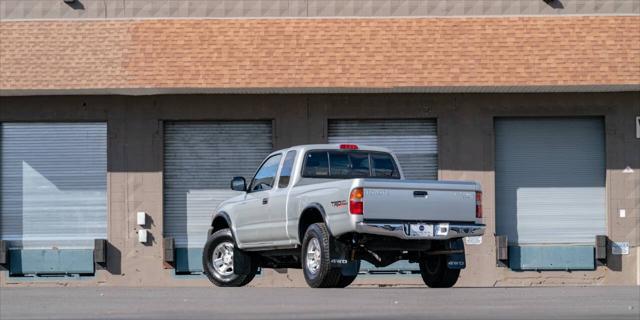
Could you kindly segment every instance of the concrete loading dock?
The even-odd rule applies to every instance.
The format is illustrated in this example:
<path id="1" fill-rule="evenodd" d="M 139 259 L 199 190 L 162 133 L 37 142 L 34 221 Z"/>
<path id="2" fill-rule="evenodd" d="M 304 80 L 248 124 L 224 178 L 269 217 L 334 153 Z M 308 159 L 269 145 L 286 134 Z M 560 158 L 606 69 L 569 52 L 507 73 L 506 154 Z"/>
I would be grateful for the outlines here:
<path id="1" fill-rule="evenodd" d="M 637 218 L 638 170 L 629 173 L 627 167 L 638 168 L 638 141 L 633 134 L 634 116 L 639 110 L 637 93 L 568 93 L 564 94 L 494 94 L 472 95 L 439 94 L 353 95 L 247 95 L 243 96 L 205 95 L 129 97 L 112 96 L 3 98 L 2 124 L 106 122 L 108 219 L 106 267 L 102 270 L 98 265 L 94 276 L 77 280 L 53 278 L 74 285 L 94 285 L 100 283 L 111 285 L 208 285 L 204 279 L 175 275 L 175 269 L 165 269 L 162 237 L 181 228 L 165 224 L 177 222 L 165 207 L 176 205 L 166 199 L 167 173 L 167 128 L 177 123 L 203 125 L 260 124 L 272 130 L 272 139 L 263 141 L 275 149 L 297 144 L 327 142 L 327 125 L 336 119 L 374 119 L 378 121 L 398 121 L 400 115 L 409 121 L 420 119 L 437 122 L 438 147 L 437 151 L 438 179 L 475 179 L 483 185 L 485 220 L 490 230 L 479 244 L 468 244 L 469 266 L 462 275 L 461 284 L 474 286 L 552 284 L 635 284 L 637 273 L 636 250 L 623 255 L 607 254 L 606 266 L 580 267 L 572 272 L 557 270 L 541 272 L 518 271 L 512 260 L 504 267 L 496 267 L 496 246 L 493 234 L 497 225 L 510 226 L 496 218 L 496 174 L 495 163 L 496 123 L 505 119 L 548 119 L 597 123 L 606 146 L 604 175 L 606 200 L 606 235 L 611 242 L 628 242 L 635 249 L 637 237 Z M 256 285 L 303 285 L 297 271 L 290 271 L 286 276 L 268 271 L 256 281 Z M 148 215 L 149 241 L 145 244 L 138 243 L 136 215 L 140 210 Z M 358 282 L 381 282 L 412 283 L 411 277 L 401 276 L 376 278 L 372 276 Z M 21 277 L 9 277 L 3 272 L 3 284 L 29 285 L 51 283 L 47 281 L 27 281 Z M 176 254 L 184 273 L 196 262 Z M 209 190 L 206 186 L 183 191 L 188 197 Z M 575 260 L 564 258 L 549 263 L 585 263 L 579 254 Z M 187 207 L 182 213 L 182 219 L 192 219 Z M 186 243 L 176 242 L 177 249 L 190 247 Z M 626 217 L 619 217 L 620 208 L 626 208 Z M 202 165 L 211 164 L 208 158 L 200 158 Z M 592 244 L 582 243 L 595 250 L 595 233 Z M 205 133 L 209 140 L 214 139 L 215 133 Z M 528 226 L 518 225 L 517 232 Z M 208 181 L 215 185 L 214 175 Z M 508 258 L 514 259 L 512 248 Z M 591 262 L 597 263 L 593 252 Z"/>

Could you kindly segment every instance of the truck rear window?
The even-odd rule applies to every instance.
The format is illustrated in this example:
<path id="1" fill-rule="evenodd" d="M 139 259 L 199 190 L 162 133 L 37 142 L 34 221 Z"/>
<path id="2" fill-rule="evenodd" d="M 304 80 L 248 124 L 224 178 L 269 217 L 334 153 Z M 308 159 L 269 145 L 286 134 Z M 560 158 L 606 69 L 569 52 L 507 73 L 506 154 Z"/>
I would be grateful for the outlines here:
<path id="1" fill-rule="evenodd" d="M 371 177 L 376 178 L 381 178 L 400 179 L 400 174 L 393 158 L 390 154 L 381 152 L 362 151 L 352 150 L 331 150 L 319 151 L 309 151 L 305 156 L 302 176 L 310 178 L 367 178 Z"/>

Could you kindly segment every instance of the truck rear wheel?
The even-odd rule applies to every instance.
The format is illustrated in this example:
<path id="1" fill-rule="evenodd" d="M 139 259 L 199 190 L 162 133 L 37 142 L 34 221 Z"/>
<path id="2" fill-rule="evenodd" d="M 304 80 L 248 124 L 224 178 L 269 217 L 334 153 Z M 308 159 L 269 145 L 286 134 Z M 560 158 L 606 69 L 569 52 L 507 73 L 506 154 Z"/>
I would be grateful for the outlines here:
<path id="1" fill-rule="evenodd" d="M 301 254 L 303 271 L 305 279 L 308 285 L 313 288 L 326 288 L 335 287 L 340 280 L 341 274 L 340 269 L 331 269 L 330 258 L 330 233 L 325 223 L 314 223 L 306 230 L 302 246 Z"/>
<path id="2" fill-rule="evenodd" d="M 449 269 L 447 265 L 447 259 L 446 255 L 433 255 L 421 259 L 419 263 L 421 275 L 424 282 L 428 287 L 435 288 L 449 288 L 454 286 L 458 279 L 460 273 L 460 269 Z"/>
<path id="3" fill-rule="evenodd" d="M 234 253 L 235 243 L 230 229 L 222 229 L 210 235 L 205 245 L 203 252 L 203 271 L 210 281 L 215 285 L 221 287 L 240 287 L 249 283 L 255 277 L 257 270 L 257 266 L 251 258 L 247 259 L 251 265 L 249 274 L 238 274 L 234 273 Z"/>

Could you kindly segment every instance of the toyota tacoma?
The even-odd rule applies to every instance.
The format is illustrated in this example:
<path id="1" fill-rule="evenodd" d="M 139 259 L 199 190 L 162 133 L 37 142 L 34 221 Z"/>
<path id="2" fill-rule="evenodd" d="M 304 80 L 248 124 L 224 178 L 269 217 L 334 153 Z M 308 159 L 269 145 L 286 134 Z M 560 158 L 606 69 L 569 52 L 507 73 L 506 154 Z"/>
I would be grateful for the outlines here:
<path id="1" fill-rule="evenodd" d="M 244 286 L 252 280 L 260 268 L 302 268 L 307 285 L 316 288 L 347 287 L 358 276 L 360 261 L 364 260 L 380 268 L 401 260 L 418 263 L 423 281 L 427 286 L 437 288 L 454 286 L 465 263 L 463 237 L 482 236 L 486 227 L 482 222 L 481 190 L 479 183 L 455 181 L 405 180 L 396 156 L 386 148 L 349 144 L 323 144 L 298 146 L 273 152 L 262 163 L 249 183 L 242 177 L 233 177 L 230 188 L 241 193 L 223 202 L 216 208 L 203 252 L 203 271 L 214 285 L 226 287 Z"/>

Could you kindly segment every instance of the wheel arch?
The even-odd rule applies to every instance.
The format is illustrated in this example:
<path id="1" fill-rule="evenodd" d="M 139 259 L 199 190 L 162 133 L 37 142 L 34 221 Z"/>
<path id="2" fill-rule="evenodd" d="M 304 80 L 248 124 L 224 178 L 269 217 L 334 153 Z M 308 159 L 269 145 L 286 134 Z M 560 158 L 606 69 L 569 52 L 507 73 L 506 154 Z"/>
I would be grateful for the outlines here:
<path id="1" fill-rule="evenodd" d="M 327 223 L 327 222 L 326 212 L 320 203 L 311 203 L 303 209 L 298 222 L 298 241 L 302 244 L 304 234 L 309 226 L 314 223 Z M 327 229 L 328 227 L 330 233 L 332 232 L 327 224 Z"/>
<path id="2" fill-rule="evenodd" d="M 217 231 L 222 229 L 229 228 L 234 236 L 235 239 L 235 235 L 233 232 L 232 226 L 232 222 L 229 216 L 226 212 L 222 211 L 214 215 L 214 216 L 211 223 L 211 227 L 209 230 L 209 235 L 210 235 Z"/>

